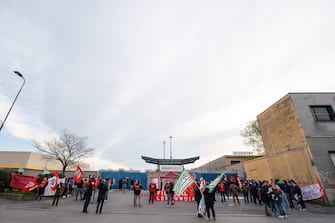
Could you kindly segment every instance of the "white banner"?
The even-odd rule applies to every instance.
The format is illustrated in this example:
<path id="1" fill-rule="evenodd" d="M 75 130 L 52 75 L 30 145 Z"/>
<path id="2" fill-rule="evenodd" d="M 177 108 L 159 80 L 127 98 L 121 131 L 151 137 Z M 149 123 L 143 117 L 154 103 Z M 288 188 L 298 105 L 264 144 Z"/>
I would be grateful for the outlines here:
<path id="1" fill-rule="evenodd" d="M 46 187 L 45 186 L 44 196 L 54 196 L 55 192 L 56 191 L 54 191 L 50 188 L 55 185 L 57 182 L 55 181 L 57 181 L 56 177 L 52 177 L 48 179 L 48 183 Z"/>
<path id="2" fill-rule="evenodd" d="M 304 200 L 312 200 L 320 198 L 322 196 L 321 189 L 319 184 L 313 184 L 313 185 L 302 187 L 301 188 L 303 199 Z"/>
<path id="3" fill-rule="evenodd" d="M 57 177 L 54 176 L 48 179 L 48 183 L 46 187 L 44 192 L 44 196 L 53 196 L 55 195 L 55 191 L 53 189 L 52 191 L 52 187 L 56 186 L 54 185 L 56 184 L 62 183 L 65 184 L 65 182 L 66 178 L 58 179 L 57 181 Z"/>
<path id="4" fill-rule="evenodd" d="M 183 166 L 181 165 L 162 165 L 160 168 L 161 171 L 164 172 L 181 172 L 183 170 Z"/>

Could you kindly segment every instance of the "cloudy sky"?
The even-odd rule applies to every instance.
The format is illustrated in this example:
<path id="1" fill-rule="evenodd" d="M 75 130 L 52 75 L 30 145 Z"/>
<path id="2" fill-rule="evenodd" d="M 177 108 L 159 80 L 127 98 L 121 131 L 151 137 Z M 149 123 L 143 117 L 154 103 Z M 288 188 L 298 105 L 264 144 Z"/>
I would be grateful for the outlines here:
<path id="1" fill-rule="evenodd" d="M 65 128 L 77 136 L 86 136 L 90 147 L 95 147 L 95 156 L 88 160 L 94 169 L 105 168 L 129 168 L 143 170 L 156 168 L 140 159 L 142 155 L 163 159 L 163 141 L 167 141 L 165 156 L 169 157 L 170 139 L 172 135 L 172 158 L 183 158 L 200 156 L 200 160 L 185 168 L 192 168 L 235 151 L 252 151 L 250 147 L 245 146 L 239 134 L 248 122 L 289 92 L 324 92 L 335 91 L 335 1 L 282 0 L 246 1 L 215 0 L 209 1 L 185 0 L 106 0 L 86 1 L 0 0 L 0 120 L 4 119 L 22 83 L 22 79 L 12 72 L 17 69 L 25 76 L 26 83 L 0 134 L 0 151 L 37 151 L 31 145 L 31 139 L 44 140 L 57 135 Z"/>

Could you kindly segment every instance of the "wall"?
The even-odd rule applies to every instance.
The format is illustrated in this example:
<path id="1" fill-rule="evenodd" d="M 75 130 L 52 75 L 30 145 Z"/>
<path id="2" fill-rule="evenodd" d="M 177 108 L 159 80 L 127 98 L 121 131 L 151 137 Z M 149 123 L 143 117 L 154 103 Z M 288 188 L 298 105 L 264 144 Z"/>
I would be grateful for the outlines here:
<path id="1" fill-rule="evenodd" d="M 330 105 L 335 109 L 335 93 L 290 93 L 282 98 L 277 102 L 257 116 L 265 148 L 266 158 L 269 169 L 269 176 L 277 178 L 288 177 L 296 180 L 302 186 L 316 183 L 319 176 L 321 180 L 330 203 L 334 205 L 335 184 L 335 169 L 330 159 L 329 151 L 335 151 L 335 121 L 326 121 L 320 122 L 314 120 L 310 108 L 311 105 Z M 251 174 L 248 168 L 247 174 Z"/>

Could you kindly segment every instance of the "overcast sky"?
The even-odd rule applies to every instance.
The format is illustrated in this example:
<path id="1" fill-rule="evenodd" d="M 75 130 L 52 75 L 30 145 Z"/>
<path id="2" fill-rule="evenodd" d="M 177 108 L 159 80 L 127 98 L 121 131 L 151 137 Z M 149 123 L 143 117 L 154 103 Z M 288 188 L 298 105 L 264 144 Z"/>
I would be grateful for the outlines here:
<path id="1" fill-rule="evenodd" d="M 0 120 L 4 119 L 22 83 L 22 79 L 14 74 L 14 70 L 20 71 L 26 79 L 26 83 L 10 114 L 0 135 L 0 151 L 38 151 L 31 146 L 31 139 L 45 140 L 66 129 L 76 135 L 88 137 L 88 145 L 95 148 L 95 156 L 88 161 L 94 169 L 107 168 L 153 169 L 157 166 L 143 162 L 141 155 L 163 159 L 163 141 L 167 141 L 165 157 L 170 157 L 170 136 L 172 136 L 172 158 L 183 158 L 200 156 L 200 160 L 185 168 L 192 168 L 236 151 L 252 151 L 250 147 L 245 146 L 239 134 L 248 122 L 289 92 L 334 92 L 335 83 L 335 1 L 278 0 L 248 1 L 147 0 L 89 1 L 0 0 Z"/>

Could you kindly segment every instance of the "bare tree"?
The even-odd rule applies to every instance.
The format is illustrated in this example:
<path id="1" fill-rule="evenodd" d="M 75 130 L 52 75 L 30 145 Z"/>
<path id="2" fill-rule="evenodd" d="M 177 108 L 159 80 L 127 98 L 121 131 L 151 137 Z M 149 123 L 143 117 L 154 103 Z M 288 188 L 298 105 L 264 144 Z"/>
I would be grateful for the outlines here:
<path id="1" fill-rule="evenodd" d="M 252 146 L 254 151 L 259 155 L 262 154 L 264 154 L 264 149 L 263 142 L 260 129 L 258 124 L 257 120 L 253 120 L 249 122 L 248 123 L 245 127 L 240 133 L 240 136 L 244 138 L 244 144 L 248 146 Z"/>
<path id="2" fill-rule="evenodd" d="M 46 155 L 47 159 L 54 159 L 59 161 L 62 165 L 62 173 L 65 174 L 67 167 L 73 165 L 81 159 L 88 157 L 92 155 L 94 150 L 93 148 L 87 148 L 87 137 L 79 137 L 71 133 L 65 129 L 63 130 L 59 139 L 55 137 L 49 140 L 41 142 L 35 141 L 37 140 L 32 140 L 32 145 L 41 152 Z"/>

